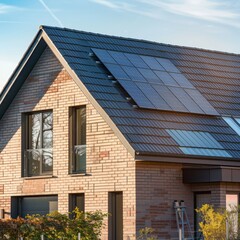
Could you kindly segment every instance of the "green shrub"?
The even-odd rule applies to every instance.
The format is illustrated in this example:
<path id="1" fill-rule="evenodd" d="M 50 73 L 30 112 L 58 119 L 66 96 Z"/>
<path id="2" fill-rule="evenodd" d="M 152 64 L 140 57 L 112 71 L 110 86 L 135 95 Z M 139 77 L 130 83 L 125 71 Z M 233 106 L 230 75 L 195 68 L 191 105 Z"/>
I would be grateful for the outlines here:
<path id="1" fill-rule="evenodd" d="M 25 219 L 21 218 L 14 219 L 0 220 L 0 240 L 15 240 L 22 237 L 26 240 L 39 240 L 42 234 L 44 235 L 45 239 L 50 240 L 58 240 L 66 239 L 77 240 L 78 233 L 81 233 L 81 240 L 96 240 L 100 239 L 101 231 L 104 226 L 103 221 L 107 214 L 104 214 L 100 211 L 82 213 L 76 208 L 72 213 L 68 214 L 61 214 L 58 212 L 53 212 L 45 216 L 35 215 L 28 215 Z M 70 219 L 69 215 L 74 217 Z"/>

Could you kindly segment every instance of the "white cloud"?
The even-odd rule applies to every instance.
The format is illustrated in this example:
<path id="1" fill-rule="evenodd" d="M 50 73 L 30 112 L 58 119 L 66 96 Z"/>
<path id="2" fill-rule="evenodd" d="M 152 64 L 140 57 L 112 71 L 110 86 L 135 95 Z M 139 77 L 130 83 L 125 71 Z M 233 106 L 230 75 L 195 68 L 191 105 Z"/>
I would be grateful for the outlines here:
<path id="1" fill-rule="evenodd" d="M 232 9 L 228 2 L 221 1 L 217 2 L 212 0 L 174 0 L 176 1 L 170 0 L 166 1 L 152 0 L 138 0 L 152 6 L 153 6 L 161 8 L 169 12 L 176 14 L 193 17 L 202 19 L 207 20 L 217 21 L 221 21 L 224 19 L 228 20 L 229 19 L 234 19 L 240 16 L 238 15 L 240 14 L 235 13 L 233 7 Z"/>
<path id="2" fill-rule="evenodd" d="M 15 10 L 16 10 L 20 9 L 14 6 L 0 3 L 0 14 L 5 14 L 9 12 Z"/>
<path id="3" fill-rule="evenodd" d="M 111 2 L 107 0 L 90 0 L 90 1 L 104 6 L 114 9 L 118 9 L 119 7 L 119 5 Z"/>
<path id="4" fill-rule="evenodd" d="M 130 4 L 128 0 L 128 2 L 124 2 L 124 0 L 120 2 L 119 1 L 105 0 L 88 0 L 91 2 L 96 3 L 115 10 L 120 10 L 128 12 L 136 13 L 137 14 L 142 15 L 153 18 L 159 18 L 159 15 L 151 11 L 146 11 L 148 10 L 144 9 L 143 10 L 137 6 L 138 4 L 138 0 L 133 0 L 131 4 Z M 135 5 L 134 3 L 135 1 Z"/>
<path id="5" fill-rule="evenodd" d="M 120 2 L 112 0 L 88 0 L 116 10 L 124 10 L 130 12 L 147 16 L 153 18 L 161 18 L 161 12 L 164 11 L 173 14 L 207 21 L 211 22 L 220 23 L 236 27 L 240 27 L 240 3 L 237 1 L 221 0 L 132 0 L 130 5 L 128 0 L 123 0 Z"/>

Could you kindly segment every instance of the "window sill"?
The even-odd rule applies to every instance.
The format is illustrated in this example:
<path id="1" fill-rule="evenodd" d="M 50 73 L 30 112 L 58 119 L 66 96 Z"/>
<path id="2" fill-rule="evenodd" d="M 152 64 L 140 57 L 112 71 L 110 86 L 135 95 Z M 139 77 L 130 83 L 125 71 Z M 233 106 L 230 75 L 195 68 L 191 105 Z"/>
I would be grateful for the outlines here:
<path id="1" fill-rule="evenodd" d="M 46 175 L 44 176 L 37 176 L 27 177 L 23 177 L 24 180 L 29 180 L 40 179 L 53 178 L 57 178 L 57 176 L 50 175 Z"/>
<path id="2" fill-rule="evenodd" d="M 83 173 L 73 173 L 69 174 L 69 176 L 74 177 L 87 176 L 91 176 L 91 174 Z"/>

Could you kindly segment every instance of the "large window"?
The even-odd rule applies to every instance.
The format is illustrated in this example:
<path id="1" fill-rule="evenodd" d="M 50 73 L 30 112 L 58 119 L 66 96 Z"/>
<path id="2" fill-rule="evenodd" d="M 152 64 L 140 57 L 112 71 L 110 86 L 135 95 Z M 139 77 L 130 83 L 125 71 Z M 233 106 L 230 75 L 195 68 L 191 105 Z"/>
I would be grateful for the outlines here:
<path id="1" fill-rule="evenodd" d="M 55 194 L 54 196 L 37 196 L 31 197 L 33 196 L 21 197 L 12 197 L 11 200 L 11 217 L 15 218 L 19 216 L 24 217 L 29 214 L 30 215 L 36 214 L 45 215 L 51 212 L 59 210 L 58 209 L 58 198 Z"/>
<path id="2" fill-rule="evenodd" d="M 42 112 L 39 112 L 28 114 L 24 116 L 26 121 L 25 128 L 23 128 L 25 132 L 23 141 L 24 149 L 24 162 L 23 166 L 24 166 L 23 174 L 26 178 L 26 176 L 34 176 L 47 175 L 52 174 L 53 168 L 53 156 L 52 152 L 53 138 L 53 116 L 52 111 L 46 111 Z"/>
<path id="3" fill-rule="evenodd" d="M 85 173 L 86 171 L 86 109 L 85 105 L 80 107 L 70 109 L 70 173 Z"/>

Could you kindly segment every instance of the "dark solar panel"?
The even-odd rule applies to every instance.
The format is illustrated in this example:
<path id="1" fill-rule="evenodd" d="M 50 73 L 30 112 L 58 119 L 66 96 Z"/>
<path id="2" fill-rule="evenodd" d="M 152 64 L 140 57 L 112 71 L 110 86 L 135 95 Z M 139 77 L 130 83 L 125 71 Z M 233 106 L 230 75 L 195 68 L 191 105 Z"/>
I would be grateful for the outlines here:
<path id="1" fill-rule="evenodd" d="M 139 68 L 138 69 L 140 72 L 148 82 L 158 83 L 159 84 L 163 84 L 163 83 L 158 77 L 151 69 Z"/>
<path id="2" fill-rule="evenodd" d="M 156 58 L 156 59 L 163 67 L 167 72 L 177 73 L 181 73 L 180 72 L 170 60 L 161 58 Z"/>
<path id="3" fill-rule="evenodd" d="M 171 86 L 179 86 L 178 84 L 168 72 L 158 71 L 154 71 L 155 73 L 161 80 L 164 84 L 164 85 Z"/>
<path id="4" fill-rule="evenodd" d="M 185 90 L 189 95 L 198 105 L 206 114 L 214 115 L 218 115 L 218 113 L 212 106 L 203 96 L 197 89 L 185 89 Z"/>
<path id="5" fill-rule="evenodd" d="M 121 67 L 121 66 L 113 64 L 105 64 L 105 65 L 111 73 L 116 79 L 124 79 L 131 80 L 131 79 Z"/>
<path id="6" fill-rule="evenodd" d="M 99 59 L 114 77 L 122 86 L 136 103 L 139 107 L 164 110 L 193 113 L 215 115 L 219 115 L 215 109 L 210 104 L 201 94 L 176 67 L 171 61 L 167 59 L 126 53 L 107 50 L 92 49 Z"/>
<path id="7" fill-rule="evenodd" d="M 149 68 L 148 66 L 142 59 L 139 55 L 131 54 L 129 54 L 125 53 L 125 55 L 135 67 L 140 68 Z"/>
<path id="8" fill-rule="evenodd" d="M 107 63 L 111 63 L 116 64 L 116 62 L 111 56 L 108 52 L 109 51 L 107 51 L 100 49 L 96 49 L 94 50 L 95 54 L 99 57 L 99 60 L 100 58 L 102 62 Z"/>
<path id="9" fill-rule="evenodd" d="M 128 59 L 125 55 L 124 53 L 118 52 L 108 51 L 109 53 L 113 58 L 119 65 L 129 66 L 133 67 L 133 65 Z"/>
<path id="10" fill-rule="evenodd" d="M 141 74 L 137 68 L 133 67 L 126 66 L 122 66 L 123 69 L 127 74 L 133 81 L 138 81 L 147 82 L 143 75 Z"/>
<path id="11" fill-rule="evenodd" d="M 148 56 L 141 56 L 141 57 L 144 61 L 149 67 L 150 69 L 154 70 L 158 70 L 165 71 L 165 70 L 159 63 L 155 58 Z"/>
<path id="12" fill-rule="evenodd" d="M 183 74 L 175 73 L 170 73 L 170 74 L 181 87 L 186 88 L 191 88 L 195 89 L 195 88 L 187 79 Z"/>
<path id="13" fill-rule="evenodd" d="M 179 109 L 176 111 L 188 112 L 187 108 L 178 100 L 168 88 L 167 86 L 155 85 L 154 86 L 155 89 L 159 94 L 168 104 L 171 108 L 173 110 Z"/>
<path id="14" fill-rule="evenodd" d="M 141 89 L 142 93 L 143 92 L 145 96 L 148 96 L 148 98 L 153 104 L 157 109 L 166 110 L 172 110 L 170 106 L 168 104 L 150 84 L 146 83 L 139 83 L 141 82 L 135 84 Z"/>
<path id="15" fill-rule="evenodd" d="M 178 87 L 174 87 L 168 86 L 169 89 L 183 105 L 187 108 L 189 112 L 200 113 L 200 114 L 204 114 L 203 110 L 198 106 L 184 90 L 184 89 Z"/>
<path id="16" fill-rule="evenodd" d="M 131 96 L 135 101 L 139 107 L 143 107 L 147 108 L 154 109 L 155 107 L 150 101 L 144 94 L 137 86 L 135 82 L 131 81 L 119 80 L 120 83 L 123 87 L 128 93 L 131 93 Z"/>

